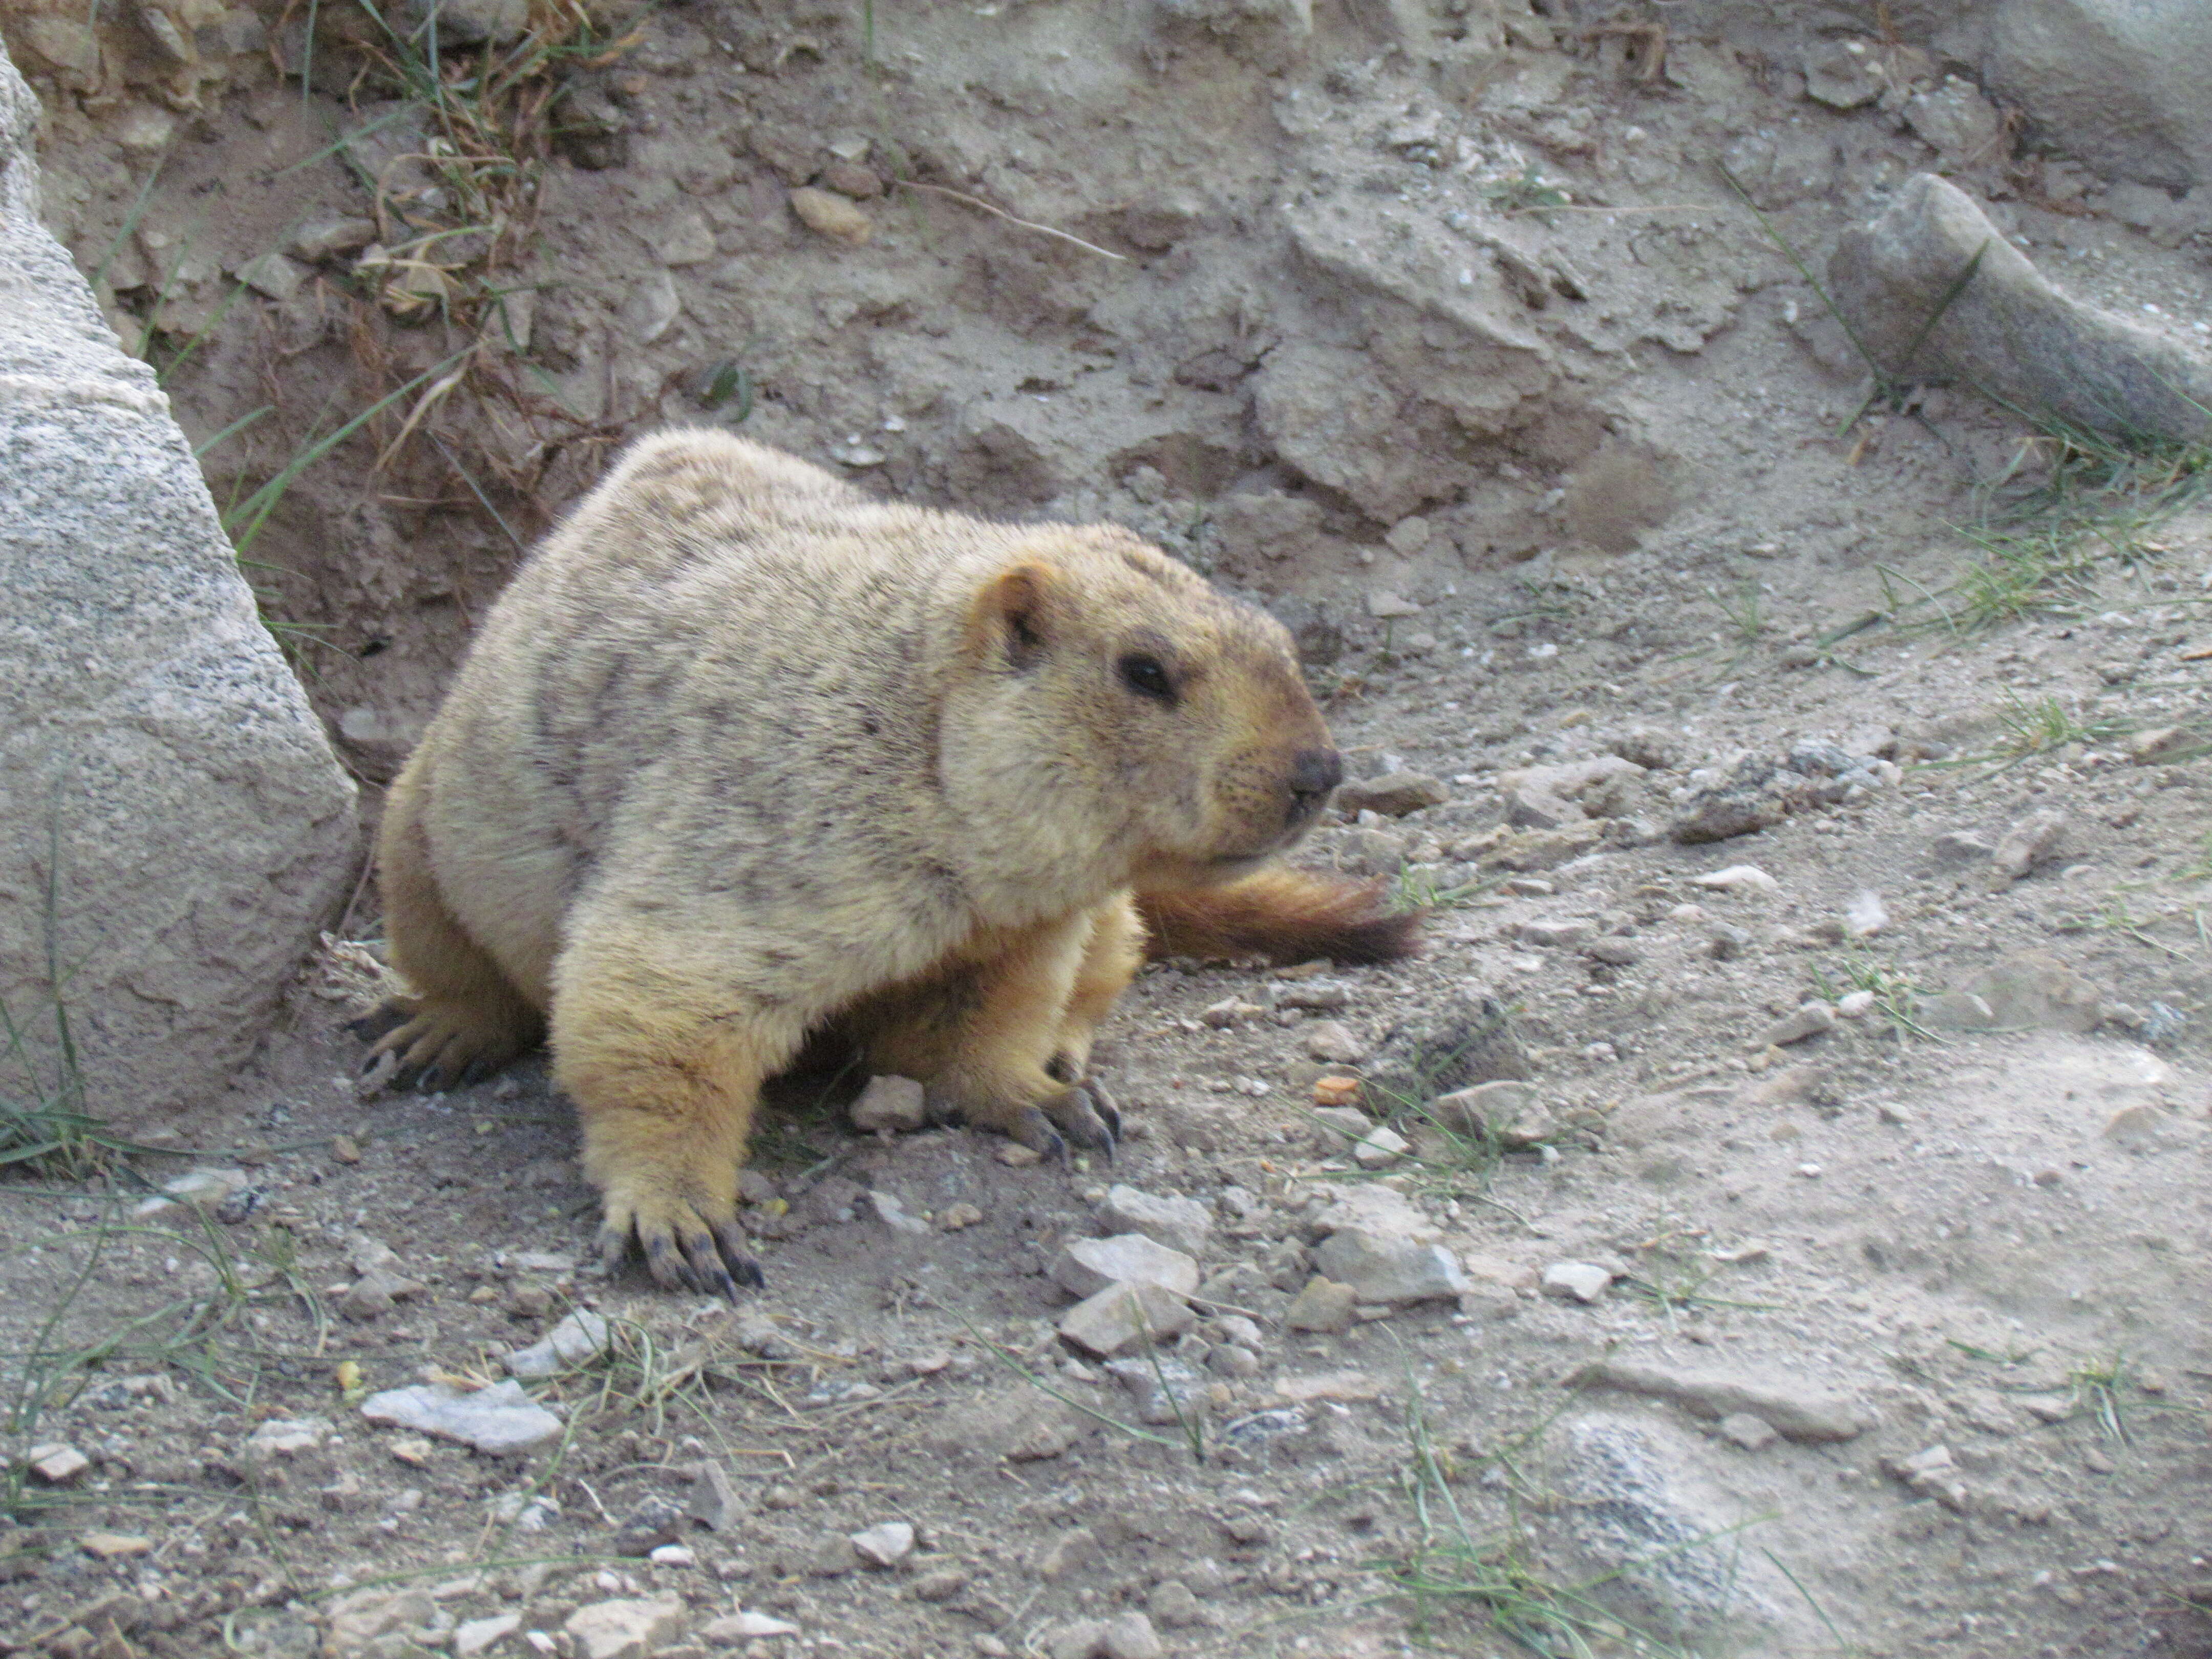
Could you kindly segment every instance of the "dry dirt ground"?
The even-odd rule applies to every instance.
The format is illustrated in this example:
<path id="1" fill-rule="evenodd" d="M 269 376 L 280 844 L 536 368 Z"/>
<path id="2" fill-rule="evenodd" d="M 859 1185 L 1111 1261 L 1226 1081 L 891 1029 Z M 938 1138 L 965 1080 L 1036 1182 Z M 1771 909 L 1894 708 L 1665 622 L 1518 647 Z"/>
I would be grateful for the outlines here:
<path id="1" fill-rule="evenodd" d="M 1357 774 L 1425 773 L 1448 799 L 1329 827 L 1311 854 L 1437 905 L 1424 958 L 1386 971 L 1164 964 L 1139 981 L 1098 1059 L 1131 1126 L 1114 1167 L 1015 1166 L 965 1131 L 858 1136 L 835 1097 L 793 1091 L 763 1133 L 749 1190 L 769 1285 L 735 1311 L 597 1275 L 568 1115 L 536 1065 L 470 1091 L 359 1100 L 340 1020 L 373 974 L 374 895 L 361 896 L 249 1074 L 188 1121 L 149 1125 L 120 1183 L 21 1178 L 0 1189 L 0 1325 L 17 1455 L 0 1547 L 0 1643 L 40 1654 L 1271 1654 L 2192 1655 L 2212 1653 L 2205 1285 L 2212 820 L 2200 752 L 2212 518 L 2131 497 L 2085 538 L 2085 462 L 1956 393 L 1878 408 L 1802 270 L 1914 170 L 1953 173 L 2061 283 L 2192 337 L 2212 321 L 2205 245 L 2119 224 L 2081 168 L 2025 149 L 1960 88 L 1953 126 L 1902 114 L 1948 68 L 1863 32 L 1895 93 L 1844 111 L 1806 97 L 1805 56 L 1848 20 L 1674 9 L 1663 36 L 1467 8 L 1322 8 L 1303 38 L 1287 5 L 916 5 L 761 10 L 701 0 L 573 54 L 561 142 L 529 201 L 456 173 L 451 140 L 330 39 L 308 63 L 300 21 L 222 14 L 237 48 L 185 108 L 48 76 L 47 208 L 127 338 L 156 355 L 218 494 L 235 507 L 377 396 L 394 401 L 272 498 L 250 570 L 373 799 L 514 556 L 625 433 L 667 420 L 726 421 L 913 498 L 1002 514 L 1117 517 L 1277 609 L 1295 627 Z M 1146 1224 L 1199 1259 L 1199 1319 L 1146 1358 L 1111 1364 L 1061 1339 L 1063 1244 L 1119 1228 L 1115 1183 L 1183 1205 Z M 505 1457 L 363 1416 L 364 1397 L 433 1379 L 475 1392 L 574 1310 L 609 1321 L 573 1367 L 529 1384 L 550 1436 Z M 1352 1154 L 1314 1090 L 1348 1073 L 1405 1143 Z M 1453 1085 L 1522 1072 L 1528 1088 L 1476 1127 L 1428 1103 Z M 1308 1283 L 1351 1239 L 1378 1258 L 1346 1305 Z M 505 244 L 461 223 L 471 200 L 531 217 Z"/>

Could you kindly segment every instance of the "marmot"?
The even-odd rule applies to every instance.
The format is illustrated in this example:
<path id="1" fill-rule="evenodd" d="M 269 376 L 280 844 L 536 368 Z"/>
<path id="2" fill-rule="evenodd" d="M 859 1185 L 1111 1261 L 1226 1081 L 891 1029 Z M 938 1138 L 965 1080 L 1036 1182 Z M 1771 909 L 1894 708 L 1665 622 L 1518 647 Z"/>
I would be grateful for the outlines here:
<path id="1" fill-rule="evenodd" d="M 1068 1139 L 1110 1149 L 1117 1116 L 1085 1073 L 1094 1032 L 1142 959 L 1147 928 L 1163 950 L 1382 961 L 1413 949 L 1415 918 L 1384 915 L 1375 887 L 1268 866 L 1319 815 L 1342 769 L 1281 627 L 1120 527 L 994 524 L 874 500 L 810 463 L 713 430 L 680 430 L 638 441 L 526 562 L 487 617 L 443 705 L 392 789 L 376 848 L 392 964 L 414 990 L 356 1025 L 407 1083 L 471 1083 L 549 1036 L 556 1080 L 580 1113 L 585 1171 L 604 1194 L 602 1245 L 611 1266 L 635 1240 L 659 1283 L 724 1292 L 760 1279 L 736 1222 L 737 1180 L 760 1086 L 824 1031 L 856 1044 L 872 1069 L 922 1079 L 936 1111 L 1054 1151 Z"/>

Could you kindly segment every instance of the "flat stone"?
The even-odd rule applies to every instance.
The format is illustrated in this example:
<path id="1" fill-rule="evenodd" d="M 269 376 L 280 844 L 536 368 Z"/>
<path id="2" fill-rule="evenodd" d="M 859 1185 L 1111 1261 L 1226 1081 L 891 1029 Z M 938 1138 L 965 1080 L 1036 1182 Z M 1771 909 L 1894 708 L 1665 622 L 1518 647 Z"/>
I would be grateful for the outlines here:
<path id="1" fill-rule="evenodd" d="M 529 1399 L 519 1382 L 510 1378 L 485 1389 L 465 1391 L 441 1383 L 421 1384 L 372 1395 L 361 1404 L 362 1415 L 372 1423 L 407 1428 L 464 1443 L 490 1455 L 520 1454 L 560 1434 L 562 1419 Z"/>
<path id="2" fill-rule="evenodd" d="M 711 1620 L 698 1630 L 699 1636 L 714 1645 L 735 1645 L 740 1642 L 799 1633 L 799 1626 L 757 1611 L 741 1611 Z"/>
<path id="3" fill-rule="evenodd" d="M 77 1540 L 80 1547 L 96 1559 L 106 1560 L 125 1559 L 151 1553 L 154 1544 L 152 1539 L 141 1535 L 94 1530 L 82 1535 Z"/>
<path id="4" fill-rule="evenodd" d="M 701 1464 L 685 1508 L 687 1516 L 716 1532 L 728 1531 L 734 1528 L 744 1514 L 745 1507 L 726 1468 L 720 1462 L 710 1460 Z"/>
<path id="5" fill-rule="evenodd" d="M 1095 1430 L 1097 1421 L 1068 1401 L 1023 1383 L 992 1392 L 947 1413 L 933 1429 L 928 1443 L 942 1455 L 976 1453 L 1016 1463 L 1058 1457 Z"/>
<path id="6" fill-rule="evenodd" d="M 887 1569 L 895 1566 L 912 1553 L 915 1543 L 915 1528 L 902 1520 L 882 1522 L 850 1535 L 849 1541 L 855 1553 L 869 1565 Z"/>
<path id="7" fill-rule="evenodd" d="M 74 1481 L 91 1467 L 91 1460 L 74 1447 L 59 1442 L 32 1446 L 27 1455 L 27 1467 L 37 1479 L 48 1485 L 64 1485 Z"/>
<path id="8" fill-rule="evenodd" d="M 1310 1224 L 1320 1237 L 1343 1229 L 1358 1229 L 1378 1237 L 1427 1243 L 1441 1238 L 1441 1231 L 1429 1217 L 1402 1194 L 1381 1183 L 1344 1182 L 1321 1189 L 1330 1200 Z"/>
<path id="9" fill-rule="evenodd" d="M 2046 810 L 2029 816 L 2008 830 L 1993 854 L 1987 882 L 1992 890 L 1999 890 L 2027 875 L 2033 867 L 2055 857 L 2062 848 L 2069 825 L 2064 813 Z"/>
<path id="10" fill-rule="evenodd" d="M 1455 1133 L 1480 1137 L 1494 1134 L 1500 1127 L 1541 1110 L 1538 1091 L 1534 1085 L 1522 1080 L 1501 1079 L 1456 1091 L 1436 1097 L 1425 1109 L 1439 1125 Z"/>
<path id="11" fill-rule="evenodd" d="M 1165 1649 L 1146 1612 L 1133 1610 L 1119 1614 L 1108 1622 L 1098 1647 L 1104 1659 L 1164 1659 Z"/>
<path id="12" fill-rule="evenodd" d="M 1274 1399 L 1299 1405 L 1323 1401 L 1350 1403 L 1371 1401 L 1381 1398 L 1386 1390 L 1385 1382 L 1371 1373 L 1352 1370 L 1340 1371 L 1279 1378 L 1273 1388 Z"/>
<path id="13" fill-rule="evenodd" d="M 563 1318 L 539 1342 L 511 1352 L 504 1362 L 512 1376 L 526 1381 L 545 1380 L 565 1370 L 590 1363 L 608 1350 L 612 1341 L 612 1327 L 604 1316 L 586 1310 L 575 1310 Z"/>
<path id="14" fill-rule="evenodd" d="M 648 1598 L 616 1599 L 585 1606 L 570 1614 L 562 1627 L 572 1641 L 578 1659 L 649 1659 L 662 1648 L 682 1638 L 688 1621 L 684 1601 L 678 1595 L 668 1594 Z"/>
<path id="15" fill-rule="evenodd" d="M 1991 858 L 1996 849 L 1988 842 L 1965 832 L 1953 831 L 1937 836 L 1930 844 L 1930 856 L 1939 866 L 1956 869 L 1972 866 Z"/>
<path id="16" fill-rule="evenodd" d="M 1764 1419 L 1747 1413 L 1731 1413 L 1719 1419 L 1717 1428 L 1722 1436 L 1745 1450 L 1754 1452 L 1763 1449 L 1779 1437 L 1777 1431 Z"/>
<path id="17" fill-rule="evenodd" d="M 2141 765 L 2168 764 L 2183 758 L 2203 746 L 2205 740 L 2202 733 L 2187 726 L 2164 726 L 2136 732 L 2127 741 L 2127 751 L 2131 763 Z"/>
<path id="18" fill-rule="evenodd" d="M 1994 1029 L 1997 1023 L 1994 1012 L 1982 997 L 1963 991 L 1950 991 L 1924 1000 L 1917 1008 L 1917 1022 L 1933 1030 L 1963 1030 Z"/>
<path id="19" fill-rule="evenodd" d="M 1117 1284 L 1155 1285 L 1176 1295 L 1188 1296 L 1197 1291 L 1200 1268 L 1194 1258 L 1137 1232 L 1105 1238 L 1070 1240 L 1064 1245 L 1051 1267 L 1054 1282 L 1073 1295 L 1086 1298 Z"/>
<path id="20" fill-rule="evenodd" d="M 2212 362 L 2160 333 L 2072 298 L 2055 287 L 1960 189 L 1929 173 L 1906 179 L 1873 223 L 1844 233 L 1829 266 L 1830 291 L 1865 348 L 1892 377 L 1959 382 L 2039 418 L 2128 437 L 2202 441 L 2212 428 Z"/>
<path id="21" fill-rule="evenodd" d="M 268 1463 L 301 1457 L 319 1450 L 336 1431 L 335 1425 L 326 1418 L 312 1417 L 295 1419 L 271 1419 L 258 1425 L 245 1442 L 240 1455 L 249 1467 L 259 1468 Z"/>
<path id="22" fill-rule="evenodd" d="M 1779 1047 L 1791 1045 L 1833 1030 L 1838 1018 L 1832 1005 L 1819 1001 L 1808 1001 L 1793 1012 L 1768 1027 L 1759 1041 L 1759 1047 Z"/>
<path id="23" fill-rule="evenodd" d="M 1340 1065 L 1356 1065 L 1366 1056 L 1366 1045 L 1359 1041 L 1343 1023 L 1334 1020 L 1321 1020 L 1308 1027 L 1302 1045 L 1308 1057 L 1324 1063 Z"/>
<path id="24" fill-rule="evenodd" d="M 452 1642 L 455 1659 L 471 1659 L 485 1653 L 522 1627 L 523 1617 L 520 1613 L 510 1612 L 459 1622 L 454 1628 Z"/>
<path id="25" fill-rule="evenodd" d="M 895 1194 L 878 1189 L 872 1189 L 864 1194 L 864 1200 L 882 1223 L 894 1231 L 914 1237 L 927 1237 L 933 1229 L 928 1221 L 910 1212 Z"/>
<path id="26" fill-rule="evenodd" d="M 927 1124 L 926 1090 L 921 1082 L 898 1076 L 872 1077 L 851 1107 L 851 1120 L 855 1129 L 866 1133 L 916 1131 Z"/>
<path id="27" fill-rule="evenodd" d="M 293 298 L 312 274 L 307 266 L 281 252 L 268 252 L 240 266 L 235 275 L 241 283 L 265 297 L 281 302 Z"/>
<path id="28" fill-rule="evenodd" d="M 1100 1225 L 1109 1233 L 1139 1232 L 1194 1258 L 1203 1255 L 1211 1234 L 1213 1218 L 1205 1206 L 1194 1200 L 1182 1196 L 1159 1197 L 1121 1183 L 1111 1187 L 1093 1212 Z"/>
<path id="29" fill-rule="evenodd" d="M 1786 1438 L 1808 1444 L 1850 1440 L 1873 1425 L 1872 1411 L 1846 1396 L 1799 1382 L 1772 1381 L 1730 1371 L 1685 1370 L 1610 1358 L 1581 1368 L 1567 1380 L 1575 1387 L 1605 1387 L 1671 1401 L 1697 1416 L 1717 1421 L 1738 1413 L 1759 1418 Z"/>
<path id="30" fill-rule="evenodd" d="M 1523 922 L 1517 935 L 1525 943 L 1542 948 L 1564 948 L 1579 945 L 1593 937 L 1595 924 L 1586 920 L 1569 920 Z"/>
<path id="31" fill-rule="evenodd" d="M 1376 1125 L 1352 1147 L 1353 1158 L 1362 1168 L 1373 1169 L 1384 1167 L 1399 1160 L 1410 1148 L 1405 1138 L 1387 1126 Z"/>
<path id="32" fill-rule="evenodd" d="M 1401 770 L 1369 780 L 1357 780 L 1340 784 L 1333 803 L 1346 814 L 1371 810 L 1386 817 L 1398 817 L 1446 802 L 1449 793 L 1441 781 L 1429 775 Z"/>
<path id="33" fill-rule="evenodd" d="M 1352 1145 L 1364 1139 L 1376 1127 L 1364 1112 L 1353 1106 L 1316 1106 L 1309 1115 L 1322 1130 L 1325 1144 L 1336 1146 Z"/>
<path id="34" fill-rule="evenodd" d="M 1170 1578 L 1155 1584 L 1147 1595 L 1146 1602 L 1150 1613 L 1158 1624 L 1172 1629 L 1189 1627 L 1206 1622 L 1207 1613 L 1190 1587 L 1180 1580 Z"/>
<path id="35" fill-rule="evenodd" d="M 1340 1334 L 1352 1323 L 1356 1295 L 1351 1287 L 1320 1275 L 1310 1279 L 1283 1312 L 1282 1322 L 1286 1330 Z"/>
<path id="36" fill-rule="evenodd" d="M 1599 1265 L 1571 1261 L 1549 1264 L 1541 1272 L 1538 1285 L 1544 1295 L 1559 1298 L 1577 1300 L 1587 1304 L 1595 1303 L 1605 1295 L 1613 1278 L 1611 1271 Z"/>
<path id="37" fill-rule="evenodd" d="M 1470 1287 L 1464 1273 L 1452 1254 L 1441 1244 L 1422 1243 L 1355 1227 L 1336 1230 L 1314 1249 L 1315 1266 L 1325 1278 L 1350 1288 L 1357 1302 L 1395 1304 L 1457 1297 Z"/>
<path id="38" fill-rule="evenodd" d="M 1107 1358 L 1133 1348 L 1160 1344 L 1191 1328 L 1196 1316 L 1181 1297 L 1157 1285 L 1115 1284 L 1084 1300 L 1063 1314 L 1056 1327 L 1061 1337 L 1084 1352 Z"/>

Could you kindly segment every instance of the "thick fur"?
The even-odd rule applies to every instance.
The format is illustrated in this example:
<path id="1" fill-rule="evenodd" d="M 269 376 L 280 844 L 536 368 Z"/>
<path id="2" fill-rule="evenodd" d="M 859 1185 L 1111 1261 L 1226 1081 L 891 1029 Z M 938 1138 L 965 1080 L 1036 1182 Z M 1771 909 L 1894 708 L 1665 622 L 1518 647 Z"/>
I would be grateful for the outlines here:
<path id="1" fill-rule="evenodd" d="M 1324 956 L 1346 963 L 1373 964 L 1402 958 L 1416 950 L 1420 917 L 1415 913 L 1385 914 L 1382 884 L 1350 882 L 1293 869 L 1275 867 L 1218 888 L 1139 894 L 1136 906 L 1146 929 L 1147 955 L 1155 959 L 1177 955 L 1216 959 L 1258 957 L 1280 966 Z"/>
<path id="2" fill-rule="evenodd" d="M 452 1082 L 484 1075 L 544 1037 L 582 1121 L 585 1170 L 603 1193 L 610 1255 L 637 1243 L 660 1281 L 723 1290 L 757 1274 L 736 1229 L 736 1182 L 760 1085 L 826 1030 L 861 1048 L 873 1067 L 921 1078 L 939 1110 L 1043 1146 L 1112 1144 L 1112 1105 L 1084 1076 L 1094 1032 L 1142 957 L 1138 894 L 1171 939 L 1264 939 L 1271 954 L 1383 956 L 1401 937 L 1360 889 L 1345 896 L 1261 872 L 1316 817 L 1339 766 L 1279 626 L 1115 527 L 1010 526 L 872 501 L 817 467 L 719 433 L 676 431 L 639 442 L 526 563 L 489 614 L 447 701 L 392 789 L 377 848 L 394 965 L 418 993 L 372 1022 L 403 1077 Z M 1171 695 L 1141 689 L 1155 665 Z"/>

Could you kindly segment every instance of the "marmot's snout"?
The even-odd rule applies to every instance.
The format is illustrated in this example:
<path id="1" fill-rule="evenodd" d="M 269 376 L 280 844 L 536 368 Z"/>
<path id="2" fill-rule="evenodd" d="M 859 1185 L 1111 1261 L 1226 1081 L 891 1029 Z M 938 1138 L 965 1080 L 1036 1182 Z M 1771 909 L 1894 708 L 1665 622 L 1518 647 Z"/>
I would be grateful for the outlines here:
<path id="1" fill-rule="evenodd" d="M 1312 822 L 1343 779 L 1342 757 L 1334 749 L 1309 749 L 1297 753 L 1285 781 L 1290 797 L 1289 820 L 1291 829 L 1302 830 Z"/>

